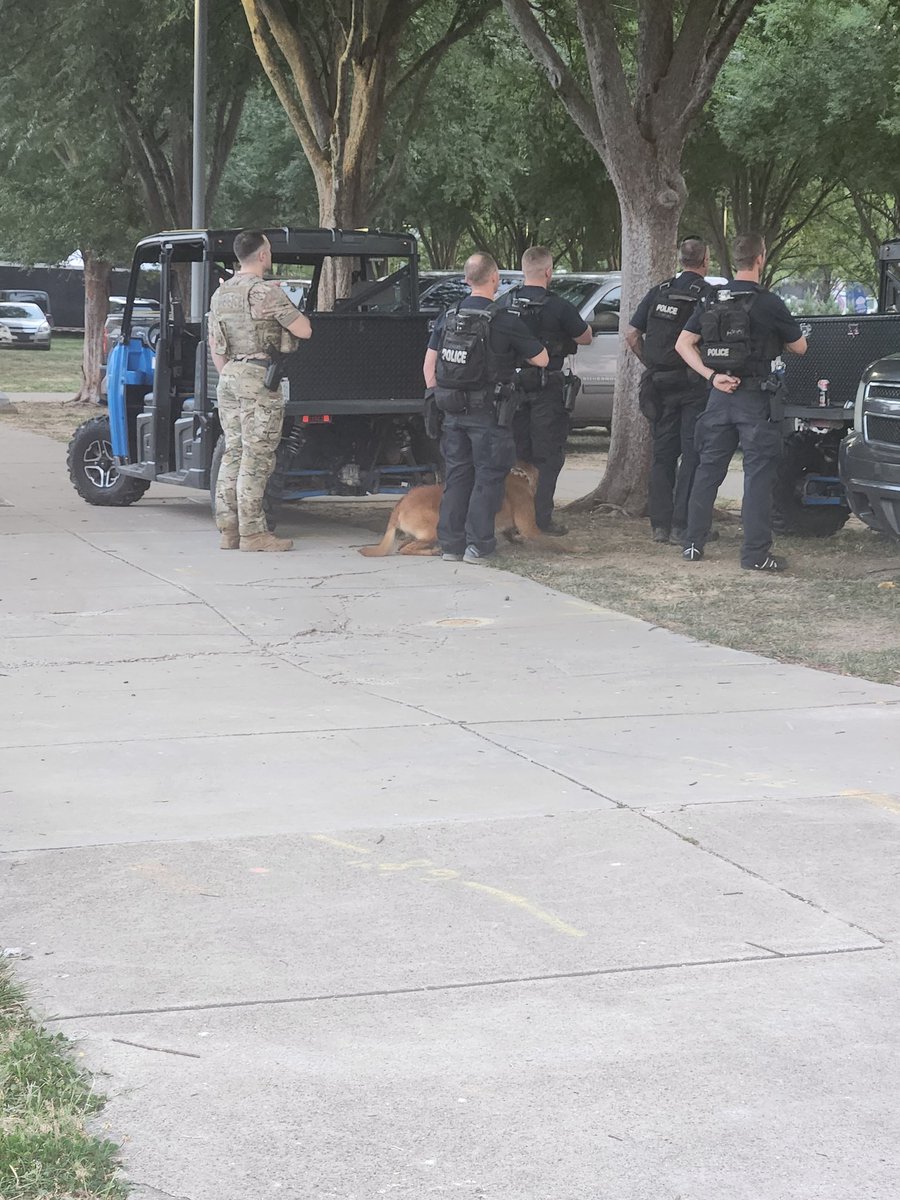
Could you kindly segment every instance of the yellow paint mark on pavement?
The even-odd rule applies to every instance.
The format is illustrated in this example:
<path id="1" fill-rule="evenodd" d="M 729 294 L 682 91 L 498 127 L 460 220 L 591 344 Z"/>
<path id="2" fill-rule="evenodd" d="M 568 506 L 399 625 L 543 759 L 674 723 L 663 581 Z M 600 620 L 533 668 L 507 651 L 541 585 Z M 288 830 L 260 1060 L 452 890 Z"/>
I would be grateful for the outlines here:
<path id="1" fill-rule="evenodd" d="M 587 933 L 566 923 L 554 915 L 543 910 L 524 897 L 511 893 L 499 888 L 460 878 L 461 872 L 455 869 L 437 866 L 429 859 L 415 859 L 398 862 L 376 860 L 348 860 L 346 865 L 363 870 L 376 870 L 384 876 L 410 871 L 421 881 L 457 882 L 468 888 L 479 891 L 509 905 L 519 909 L 566 936 L 581 938 L 586 937 Z M 357 853 L 373 854 L 373 849 L 364 848 L 324 835 L 309 835 L 311 839 L 336 848 Z"/>
<path id="2" fill-rule="evenodd" d="M 542 910 L 524 898 L 497 888 L 471 881 L 462 881 L 464 886 L 489 894 L 506 903 L 522 909 L 539 920 L 560 932 L 573 937 L 582 937 L 587 936 L 585 932 L 568 925 L 553 915 Z"/>
<path id="3" fill-rule="evenodd" d="M 885 810 L 893 813 L 900 814 L 900 803 L 897 799 L 886 794 L 860 790 L 850 790 L 841 791 L 842 796 L 862 799 Z"/>
<path id="4" fill-rule="evenodd" d="M 343 849 L 351 850 L 357 853 L 371 854 L 373 852 L 371 848 L 360 847 L 356 845 L 323 835 L 311 835 L 312 839 Z"/>

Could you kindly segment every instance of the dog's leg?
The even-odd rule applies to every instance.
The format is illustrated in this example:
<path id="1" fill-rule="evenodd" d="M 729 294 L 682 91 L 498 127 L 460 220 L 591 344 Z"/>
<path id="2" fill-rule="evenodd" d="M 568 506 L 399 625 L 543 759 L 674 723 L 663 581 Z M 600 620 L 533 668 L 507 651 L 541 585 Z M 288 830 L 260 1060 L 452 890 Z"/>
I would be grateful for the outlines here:
<path id="1" fill-rule="evenodd" d="M 440 548 L 430 541 L 414 540 L 403 545 L 398 554 L 405 555 L 434 556 L 440 554 Z"/>

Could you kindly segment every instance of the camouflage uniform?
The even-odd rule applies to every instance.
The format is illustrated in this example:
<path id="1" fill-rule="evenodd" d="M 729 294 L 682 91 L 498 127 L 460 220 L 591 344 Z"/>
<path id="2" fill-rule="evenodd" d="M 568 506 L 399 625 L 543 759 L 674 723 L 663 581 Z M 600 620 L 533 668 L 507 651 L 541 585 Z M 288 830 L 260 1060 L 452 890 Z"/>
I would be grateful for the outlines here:
<path id="1" fill-rule="evenodd" d="M 289 351 L 297 345 L 287 328 L 300 314 L 276 282 L 263 280 L 259 276 L 238 273 L 218 287 L 212 298 L 207 322 L 214 351 L 228 360 L 222 370 L 217 389 L 219 419 L 226 442 L 216 488 L 216 524 L 222 532 L 238 532 L 242 538 L 269 531 L 262 505 L 265 489 L 273 470 L 284 418 L 284 400 L 280 390 L 273 392 L 263 386 L 268 347 Z"/>

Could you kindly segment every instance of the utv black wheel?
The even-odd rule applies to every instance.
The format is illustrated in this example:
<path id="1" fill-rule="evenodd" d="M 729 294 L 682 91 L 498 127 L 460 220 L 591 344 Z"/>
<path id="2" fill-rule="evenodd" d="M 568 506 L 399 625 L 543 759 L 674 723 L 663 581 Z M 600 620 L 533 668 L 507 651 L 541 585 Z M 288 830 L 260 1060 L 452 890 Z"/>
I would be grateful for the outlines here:
<path id="1" fill-rule="evenodd" d="M 830 477 L 837 476 L 837 447 L 840 439 L 830 436 L 820 439 L 805 433 L 798 433 L 786 439 L 773 493 L 773 528 L 776 532 L 811 537 L 828 537 L 838 532 L 850 517 L 850 510 L 846 503 L 817 505 L 802 502 L 807 492 L 814 495 L 820 488 L 810 477 L 819 475 Z"/>
<path id="2" fill-rule="evenodd" d="M 104 416 L 91 419 L 76 429 L 69 444 L 67 458 L 69 476 L 78 494 L 90 504 L 98 506 L 127 506 L 139 500 L 150 486 L 150 482 L 121 474 L 117 469 L 112 452 L 109 418 Z"/>
<path id="3" fill-rule="evenodd" d="M 283 467 L 282 477 L 279 481 L 278 459 L 276 457 L 276 467 L 266 489 L 263 505 L 269 530 L 274 533 L 277 521 L 277 512 L 280 502 L 281 488 L 283 484 Z M 211 510 L 214 520 L 216 509 L 216 490 L 219 473 L 225 449 L 225 440 L 224 435 L 220 435 L 214 450 L 210 468 L 210 502 Z"/>

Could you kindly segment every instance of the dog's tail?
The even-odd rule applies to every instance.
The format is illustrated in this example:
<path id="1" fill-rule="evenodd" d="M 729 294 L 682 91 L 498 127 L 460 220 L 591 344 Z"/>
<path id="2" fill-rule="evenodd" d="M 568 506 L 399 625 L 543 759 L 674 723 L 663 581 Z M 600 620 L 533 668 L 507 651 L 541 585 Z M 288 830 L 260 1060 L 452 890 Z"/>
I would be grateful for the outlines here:
<path id="1" fill-rule="evenodd" d="M 396 551 L 398 528 L 398 511 L 401 501 L 395 506 L 390 515 L 384 536 L 379 544 L 359 548 L 359 554 L 368 557 L 377 557 L 393 555 Z"/>

